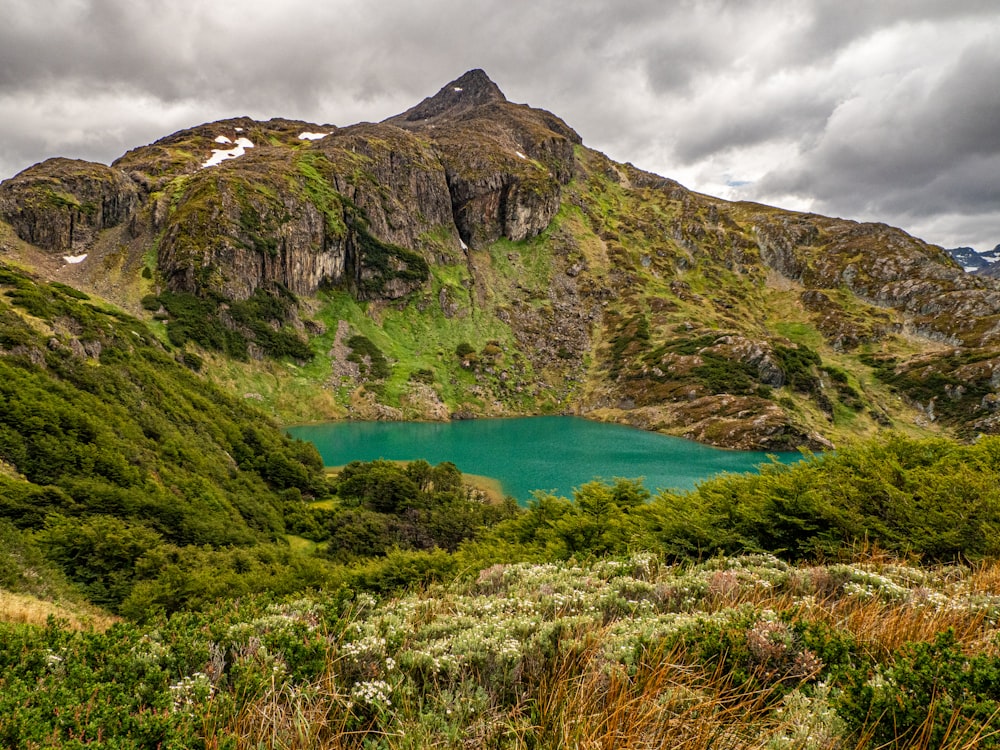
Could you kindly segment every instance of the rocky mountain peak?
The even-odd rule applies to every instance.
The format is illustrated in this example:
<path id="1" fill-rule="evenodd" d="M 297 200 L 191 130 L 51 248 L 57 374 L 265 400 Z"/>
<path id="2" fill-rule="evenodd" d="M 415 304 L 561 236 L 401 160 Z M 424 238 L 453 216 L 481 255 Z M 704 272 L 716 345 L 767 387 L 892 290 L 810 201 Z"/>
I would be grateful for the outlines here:
<path id="1" fill-rule="evenodd" d="M 131 218 L 141 202 L 140 192 L 134 183 L 120 170 L 93 162 L 56 157 L 32 166 L 0 185 L 0 221 L 9 223 L 20 238 L 50 252 L 74 255 L 85 252 L 101 231 L 121 224 Z"/>
<path id="2" fill-rule="evenodd" d="M 165 320 L 171 346 L 197 345 L 236 356 L 305 356 L 300 330 L 319 336 L 327 323 L 295 319 L 293 296 L 310 297 L 300 310 L 327 303 L 321 289 L 348 293 L 322 314 L 337 316 L 336 342 L 324 355 L 354 378 L 347 340 L 382 327 L 363 308 L 414 321 L 411 333 L 382 330 L 368 342 L 398 340 L 412 358 L 391 364 L 402 392 L 336 381 L 336 408 L 361 417 L 536 413 L 554 409 L 655 429 L 719 445 L 774 451 L 872 432 L 902 419 L 969 437 L 1000 432 L 1000 282 L 964 271 L 942 251 L 895 229 L 704 196 L 586 148 L 573 128 L 548 111 L 509 101 L 483 70 L 471 70 L 401 115 L 385 121 L 338 127 L 294 120 L 235 118 L 195 126 L 130 151 L 110 166 L 51 158 L 0 184 L 0 254 L 40 268 L 59 281 Z M 0 328 L 14 299 L 31 301 L 0 279 Z M 316 381 L 318 409 L 331 409 L 331 381 Z"/>
<path id="3" fill-rule="evenodd" d="M 467 72 L 457 79 L 444 86 L 434 95 L 425 99 L 418 105 L 391 119 L 397 121 L 418 122 L 461 114 L 471 109 L 490 104 L 507 102 L 505 95 L 483 70 L 475 69 Z"/>

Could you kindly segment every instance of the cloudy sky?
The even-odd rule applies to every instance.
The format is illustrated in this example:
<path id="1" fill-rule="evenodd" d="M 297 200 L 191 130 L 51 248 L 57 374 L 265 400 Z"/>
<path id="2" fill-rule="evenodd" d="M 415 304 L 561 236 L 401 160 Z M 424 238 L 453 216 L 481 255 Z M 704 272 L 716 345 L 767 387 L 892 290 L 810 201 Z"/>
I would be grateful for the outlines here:
<path id="1" fill-rule="evenodd" d="M 230 116 L 287 117 L 343 125 L 397 115 L 471 68 L 483 68 L 511 100 L 554 111 L 579 132 L 587 145 L 703 192 L 856 219 L 886 221 L 936 244 L 990 249 L 1000 241 L 1000 2 L 994 0 L 333 0 L 3 0 L 0 30 L 0 180 L 52 155 L 110 162 L 127 150 L 186 127 Z"/>

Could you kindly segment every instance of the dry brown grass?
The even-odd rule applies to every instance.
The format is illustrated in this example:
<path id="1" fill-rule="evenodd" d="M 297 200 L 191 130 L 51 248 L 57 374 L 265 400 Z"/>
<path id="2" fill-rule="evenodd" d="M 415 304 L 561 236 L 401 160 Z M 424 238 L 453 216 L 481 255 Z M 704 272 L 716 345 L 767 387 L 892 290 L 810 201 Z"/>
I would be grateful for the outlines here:
<path id="1" fill-rule="evenodd" d="M 566 665 L 541 686 L 538 737 L 542 746 L 553 748 L 584 748 L 596 750 L 627 750 L 643 748 L 736 748 L 763 747 L 762 729 L 770 722 L 769 691 L 736 689 L 722 671 L 710 672 L 683 662 L 681 652 L 671 652 L 652 657 L 632 675 L 620 668 L 594 669 L 595 655 L 586 656 L 591 663 L 582 670 L 576 665 Z"/>
<path id="2" fill-rule="evenodd" d="M 971 575 L 969 576 L 968 583 L 971 590 L 978 593 L 993 595 L 1000 595 L 1000 561 L 990 561 L 988 562 L 980 563 L 974 567 Z"/>
<path id="3" fill-rule="evenodd" d="M 306 750 L 310 748 L 324 748 L 335 750 L 354 746 L 351 735 L 344 730 L 348 715 L 335 709 L 342 699 L 331 676 L 327 676 L 308 688 L 296 691 L 274 685 L 260 698 L 246 705 L 236 718 L 234 732 L 241 740 L 241 747 L 265 747 L 283 750 Z"/>
<path id="4" fill-rule="evenodd" d="M 63 621 L 72 629 L 81 630 L 93 629 L 99 631 L 104 631 L 119 619 L 97 608 L 84 605 L 62 605 L 28 595 L 18 594 L 0 590 L 0 621 L 14 623 L 36 625 L 44 625 L 50 616 Z"/>

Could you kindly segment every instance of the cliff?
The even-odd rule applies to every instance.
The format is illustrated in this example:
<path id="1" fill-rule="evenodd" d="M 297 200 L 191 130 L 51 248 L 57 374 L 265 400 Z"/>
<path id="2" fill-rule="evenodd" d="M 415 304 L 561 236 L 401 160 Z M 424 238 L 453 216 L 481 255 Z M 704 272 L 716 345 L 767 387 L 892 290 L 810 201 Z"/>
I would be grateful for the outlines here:
<path id="1" fill-rule="evenodd" d="M 110 166 L 52 158 L 0 184 L 0 241 L 3 251 L 53 278 L 160 321 L 168 345 L 245 359 L 247 390 L 287 418 L 467 416 L 568 411 L 617 420 L 731 447 L 775 449 L 814 446 L 892 426 L 972 435 L 1000 430 L 1000 283 L 965 273 L 945 252 L 897 229 L 710 198 L 586 148 L 574 130 L 552 113 L 509 101 L 484 72 L 474 69 L 407 111 L 384 121 L 343 127 L 279 119 L 262 122 L 240 118 L 199 125 L 130 151 Z M 311 363 L 300 405 L 282 397 L 289 371 L 269 367 L 268 356 Z M 279 373 L 267 388 L 253 368 Z"/>

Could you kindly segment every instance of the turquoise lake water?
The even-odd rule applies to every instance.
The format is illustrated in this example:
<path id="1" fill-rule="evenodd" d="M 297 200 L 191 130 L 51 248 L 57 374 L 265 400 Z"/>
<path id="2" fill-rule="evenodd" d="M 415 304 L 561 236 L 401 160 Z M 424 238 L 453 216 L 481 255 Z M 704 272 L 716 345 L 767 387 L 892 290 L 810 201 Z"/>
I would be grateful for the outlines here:
<path id="1" fill-rule="evenodd" d="M 292 436 L 315 444 L 327 466 L 340 466 L 355 460 L 425 460 L 432 464 L 450 460 L 463 472 L 488 476 L 501 481 L 504 492 L 524 503 L 538 489 L 566 497 L 572 497 L 572 489 L 596 478 L 643 478 L 646 488 L 655 493 L 659 489 L 692 489 L 699 482 L 722 472 L 741 473 L 755 470 L 760 464 L 770 462 L 768 453 L 721 450 L 686 440 L 619 425 L 594 422 L 580 418 L 559 416 L 458 421 L 445 423 L 401 422 L 336 422 L 287 428 Z M 799 453 L 773 454 L 783 462 L 800 459 Z"/>

